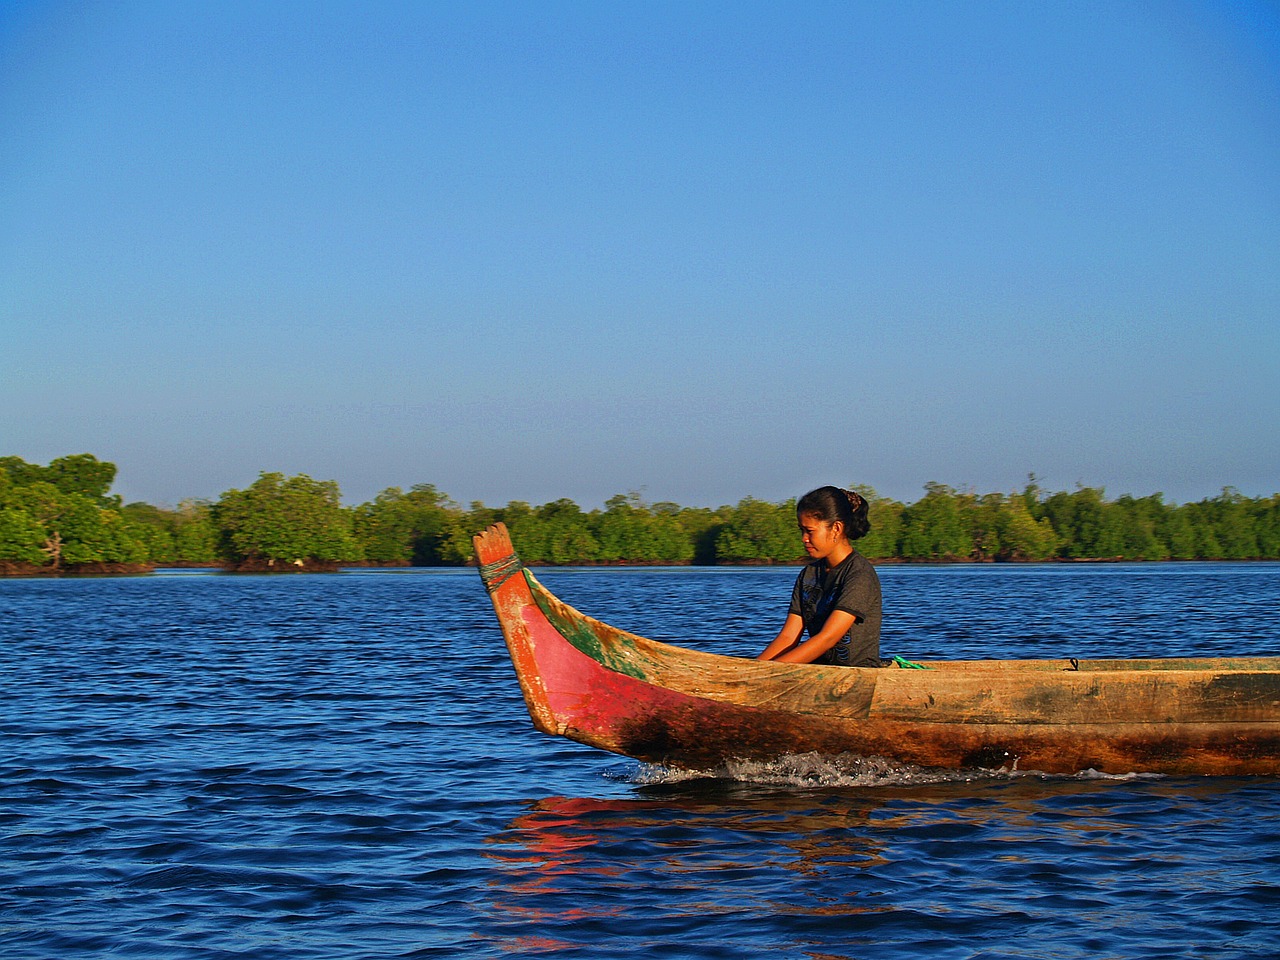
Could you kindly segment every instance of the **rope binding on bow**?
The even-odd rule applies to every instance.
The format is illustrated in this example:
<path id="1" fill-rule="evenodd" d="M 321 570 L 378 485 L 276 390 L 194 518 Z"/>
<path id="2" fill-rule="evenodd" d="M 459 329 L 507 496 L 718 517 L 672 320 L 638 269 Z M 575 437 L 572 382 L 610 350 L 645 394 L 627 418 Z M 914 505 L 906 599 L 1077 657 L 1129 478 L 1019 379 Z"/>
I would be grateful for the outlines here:
<path id="1" fill-rule="evenodd" d="M 513 576 L 519 573 L 525 568 L 514 552 L 506 556 L 487 564 L 480 564 L 479 571 L 489 593 L 493 594 Z"/>

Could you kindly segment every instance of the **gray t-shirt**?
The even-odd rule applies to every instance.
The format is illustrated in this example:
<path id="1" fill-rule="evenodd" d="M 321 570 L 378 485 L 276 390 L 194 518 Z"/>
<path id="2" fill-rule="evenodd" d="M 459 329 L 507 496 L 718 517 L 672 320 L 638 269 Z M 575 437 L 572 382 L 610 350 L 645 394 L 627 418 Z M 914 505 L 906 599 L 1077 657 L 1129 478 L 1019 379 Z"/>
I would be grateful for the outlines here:
<path id="1" fill-rule="evenodd" d="M 856 621 L 847 634 L 832 648 L 815 662 L 847 666 L 880 667 L 879 644 L 881 621 L 881 590 L 875 568 L 855 550 L 835 568 L 828 569 L 825 562 L 820 560 L 807 563 L 797 578 L 789 611 L 801 617 L 810 638 L 819 633 L 832 610 L 842 610 L 855 616 Z"/>

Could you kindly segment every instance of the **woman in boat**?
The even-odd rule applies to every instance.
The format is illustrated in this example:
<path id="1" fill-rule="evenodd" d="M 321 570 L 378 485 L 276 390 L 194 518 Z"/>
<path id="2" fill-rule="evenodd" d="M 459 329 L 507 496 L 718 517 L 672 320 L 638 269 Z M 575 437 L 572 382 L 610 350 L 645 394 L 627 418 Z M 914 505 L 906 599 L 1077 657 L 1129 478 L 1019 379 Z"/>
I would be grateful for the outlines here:
<path id="1" fill-rule="evenodd" d="M 787 617 L 779 634 L 756 659 L 790 663 L 817 663 L 865 667 L 880 667 L 879 642 L 881 619 L 881 589 L 875 569 L 851 544 L 870 530 L 867 504 L 861 494 L 828 485 L 805 494 L 796 505 L 797 519 L 806 553 L 813 559 L 799 572 Z"/>

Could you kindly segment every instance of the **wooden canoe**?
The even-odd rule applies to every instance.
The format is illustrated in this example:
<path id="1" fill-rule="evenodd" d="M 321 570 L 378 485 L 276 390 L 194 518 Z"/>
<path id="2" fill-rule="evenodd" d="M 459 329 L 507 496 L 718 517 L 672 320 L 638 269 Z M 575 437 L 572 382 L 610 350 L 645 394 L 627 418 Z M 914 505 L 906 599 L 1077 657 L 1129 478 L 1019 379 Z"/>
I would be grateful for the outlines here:
<path id="1" fill-rule="evenodd" d="M 710 770 L 729 760 L 765 760 L 805 753 L 886 758 L 923 767 L 1073 773 L 1090 769 L 1115 774 L 1134 772 L 1179 775 L 1272 775 L 1280 773 L 1280 658 L 1103 660 L 931 661 L 916 669 L 780 664 L 723 656 L 652 641 L 599 622 L 558 600 L 519 562 L 504 525 L 498 523 L 473 539 L 481 575 L 489 590 L 532 721 L 539 730 L 643 761 L 678 768 Z"/>

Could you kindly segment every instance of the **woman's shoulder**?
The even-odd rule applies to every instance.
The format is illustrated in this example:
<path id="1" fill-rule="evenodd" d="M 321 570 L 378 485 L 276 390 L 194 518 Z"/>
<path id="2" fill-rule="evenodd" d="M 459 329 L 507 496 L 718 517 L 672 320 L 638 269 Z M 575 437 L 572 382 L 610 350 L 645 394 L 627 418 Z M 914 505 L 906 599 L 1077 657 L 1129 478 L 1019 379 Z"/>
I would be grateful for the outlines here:
<path id="1" fill-rule="evenodd" d="M 850 554 L 840 565 L 840 571 L 846 575 L 852 575 L 857 573 L 874 572 L 874 566 L 868 559 L 855 549 Z"/>
<path id="2" fill-rule="evenodd" d="M 801 581 L 817 579 L 821 578 L 825 569 L 825 563 L 821 560 L 808 560 L 800 568 L 797 575 L 797 580 Z"/>

